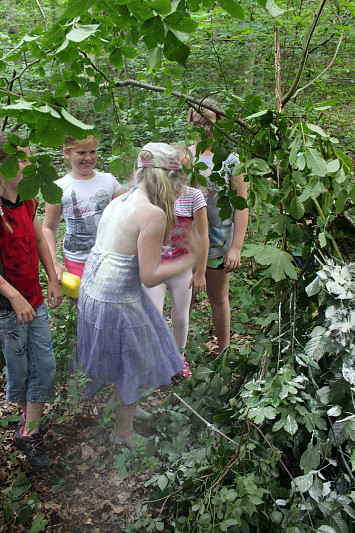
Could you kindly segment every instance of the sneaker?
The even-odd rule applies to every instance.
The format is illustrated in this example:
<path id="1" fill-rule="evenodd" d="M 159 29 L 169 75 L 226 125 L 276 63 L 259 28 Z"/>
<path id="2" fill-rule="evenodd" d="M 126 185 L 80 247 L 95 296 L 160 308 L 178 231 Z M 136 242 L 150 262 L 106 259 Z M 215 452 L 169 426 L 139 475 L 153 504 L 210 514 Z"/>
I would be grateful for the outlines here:
<path id="1" fill-rule="evenodd" d="M 184 378 L 188 379 L 191 375 L 191 373 L 190 369 L 189 364 L 186 358 L 184 356 L 184 368 L 181 372 L 181 374 Z"/>
<path id="2" fill-rule="evenodd" d="M 13 442 L 16 448 L 24 452 L 30 465 L 33 467 L 40 469 L 49 467 L 50 462 L 50 458 L 45 449 L 43 441 L 43 437 L 41 433 L 37 433 L 24 436 L 23 434 L 23 426 L 20 430 L 16 431 L 13 440 Z"/>
<path id="3" fill-rule="evenodd" d="M 39 433 L 43 436 L 47 433 L 52 420 L 46 419 L 43 424 L 40 424 L 39 431 Z M 18 423 L 18 428 L 20 431 L 22 427 L 25 426 L 26 422 L 26 417 L 25 413 L 22 413 L 20 421 Z"/>

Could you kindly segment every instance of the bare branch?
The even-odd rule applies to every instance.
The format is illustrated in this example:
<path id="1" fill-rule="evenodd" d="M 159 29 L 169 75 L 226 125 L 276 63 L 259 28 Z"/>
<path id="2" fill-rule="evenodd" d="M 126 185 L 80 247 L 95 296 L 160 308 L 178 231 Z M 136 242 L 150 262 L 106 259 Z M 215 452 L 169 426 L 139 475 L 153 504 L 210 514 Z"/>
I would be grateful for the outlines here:
<path id="1" fill-rule="evenodd" d="M 19 74 L 18 74 L 13 78 L 11 79 L 10 83 L 12 89 L 13 82 L 20 78 L 26 70 L 32 66 L 40 61 L 40 59 L 37 59 L 32 62 L 28 64 L 21 70 Z"/>
<path id="2" fill-rule="evenodd" d="M 39 0 L 36 0 L 36 3 L 38 7 L 41 14 L 45 30 L 48 31 L 48 28 L 46 18 L 40 3 Z"/>
<path id="3" fill-rule="evenodd" d="M 122 81 L 117 81 L 114 83 L 114 87 L 122 87 L 131 85 L 137 87 L 151 91 L 164 93 L 166 91 L 166 87 L 157 86 L 142 82 L 131 79 L 127 79 Z M 188 95 L 181 93 L 177 91 L 172 91 L 170 94 L 175 97 L 179 98 L 183 97 L 185 99 L 186 103 L 190 105 L 194 104 L 200 107 L 201 103 L 201 99 L 192 98 Z M 211 105 L 203 104 L 203 107 L 212 111 L 227 118 L 227 116 L 224 112 L 220 110 Z M 238 118 L 234 118 L 235 122 L 242 127 L 251 133 L 252 129 L 247 123 Z M 107 88 L 107 84 L 99 84 L 101 89 Z"/>
<path id="4" fill-rule="evenodd" d="M 321 0 L 320 4 L 314 15 L 306 34 L 302 48 L 302 54 L 299 67 L 292 85 L 288 92 L 282 99 L 282 106 L 284 107 L 287 102 L 292 98 L 297 88 L 302 74 L 306 63 L 309 51 L 309 45 L 314 31 L 320 17 L 322 11 L 327 0 Z"/>
<path id="5" fill-rule="evenodd" d="M 343 38 L 343 34 L 342 34 L 337 45 L 334 55 L 332 59 L 325 69 L 317 76 L 310 82 L 304 86 L 298 89 L 292 97 L 292 98 L 296 98 L 299 92 L 307 88 L 313 84 L 317 80 L 322 77 L 325 72 L 332 66 L 335 60 L 337 55 Z"/>

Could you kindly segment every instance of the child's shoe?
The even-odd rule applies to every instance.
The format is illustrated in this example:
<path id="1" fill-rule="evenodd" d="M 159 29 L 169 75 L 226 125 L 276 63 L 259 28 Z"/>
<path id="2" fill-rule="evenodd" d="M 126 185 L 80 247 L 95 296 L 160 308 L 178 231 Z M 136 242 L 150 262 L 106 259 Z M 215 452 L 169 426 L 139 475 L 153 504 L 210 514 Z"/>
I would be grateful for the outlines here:
<path id="1" fill-rule="evenodd" d="M 49 427 L 52 422 L 52 420 L 46 419 L 44 422 L 44 424 L 40 424 L 39 428 L 39 432 L 43 437 L 48 431 Z M 19 422 L 18 423 L 18 428 L 20 431 L 22 427 L 25 426 L 26 422 L 26 416 L 24 412 L 21 414 L 21 418 Z"/>
<path id="2" fill-rule="evenodd" d="M 50 424 L 51 426 L 52 420 L 46 419 L 44 422 L 44 424 L 40 424 L 39 427 L 39 431 L 43 438 L 45 435 L 48 431 Z M 21 421 L 20 419 L 17 425 L 17 427 L 20 429 L 24 426 L 26 425 L 26 417 L 25 413 L 22 413 L 21 416 Z"/>
<path id="3" fill-rule="evenodd" d="M 45 449 L 43 441 L 43 437 L 41 433 L 37 433 L 23 436 L 23 426 L 15 434 L 13 440 L 15 447 L 24 452 L 30 465 L 35 468 L 41 469 L 49 467 L 50 462 L 50 458 Z"/>
<path id="4" fill-rule="evenodd" d="M 187 360 L 185 357 L 183 357 L 184 361 L 184 368 L 181 372 L 181 374 L 184 378 L 188 379 L 191 375 L 191 373 L 188 361 Z"/>

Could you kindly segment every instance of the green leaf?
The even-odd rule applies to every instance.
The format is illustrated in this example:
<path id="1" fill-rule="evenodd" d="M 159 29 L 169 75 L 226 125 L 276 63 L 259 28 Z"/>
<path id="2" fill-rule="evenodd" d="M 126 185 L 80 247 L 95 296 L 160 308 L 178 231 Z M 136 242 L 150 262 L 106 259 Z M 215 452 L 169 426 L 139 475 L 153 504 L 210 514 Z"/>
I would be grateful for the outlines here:
<path id="1" fill-rule="evenodd" d="M 166 14 L 170 13 L 171 9 L 171 0 L 152 0 L 150 4 L 150 7 L 156 11 L 157 13 Z"/>
<path id="2" fill-rule="evenodd" d="M 259 407 L 251 410 L 250 412 L 251 416 L 255 414 L 254 420 L 255 424 L 261 424 L 265 419 L 274 420 L 277 415 L 276 409 L 274 407 L 270 406 L 265 406 L 267 407 Z"/>
<path id="3" fill-rule="evenodd" d="M 244 119 L 246 120 L 244 121 L 248 121 L 254 118 L 265 115 L 270 111 L 266 109 L 266 110 L 261 111 L 254 114 L 250 115 Z"/>
<path id="4" fill-rule="evenodd" d="M 353 166 L 351 158 L 344 153 L 339 150 L 335 149 L 334 150 L 337 156 L 341 161 L 343 163 L 343 167 L 347 175 L 353 176 Z"/>
<path id="5" fill-rule="evenodd" d="M 63 117 L 66 121 L 80 129 L 85 131 L 87 132 L 92 131 L 95 129 L 93 125 L 88 125 L 77 119 L 70 114 L 63 108 L 62 107 L 61 112 L 61 113 Z"/>
<path id="6" fill-rule="evenodd" d="M 326 176 L 328 172 L 326 162 L 323 157 L 319 152 L 312 148 L 306 148 L 305 155 L 308 168 L 316 175 L 321 177 Z"/>
<path id="7" fill-rule="evenodd" d="M 297 432 L 298 428 L 298 425 L 295 419 L 295 418 L 290 415 L 288 415 L 285 420 L 285 422 L 283 426 L 285 430 L 286 431 L 290 434 L 293 435 Z"/>
<path id="8" fill-rule="evenodd" d="M 193 378 L 196 380 L 204 380 L 214 373 L 215 372 L 207 367 L 201 366 L 194 371 Z"/>
<path id="9" fill-rule="evenodd" d="M 109 57 L 109 59 L 110 63 L 118 69 L 122 67 L 123 63 L 123 57 L 121 52 L 119 48 L 117 46 L 111 53 Z"/>
<path id="10" fill-rule="evenodd" d="M 158 66 L 161 62 L 162 58 L 162 49 L 159 47 L 155 47 L 154 49 L 150 50 L 149 59 L 149 65 L 152 70 L 153 70 L 158 67 Z"/>
<path id="11" fill-rule="evenodd" d="M 355 203 L 355 186 L 354 186 L 351 191 L 350 194 L 351 199 L 354 205 Z"/>
<path id="12" fill-rule="evenodd" d="M 168 484 L 168 478 L 164 475 L 160 475 L 157 481 L 157 482 L 159 489 L 163 492 L 167 486 Z"/>
<path id="13" fill-rule="evenodd" d="M 295 267 L 292 262 L 292 256 L 288 253 L 284 251 L 280 251 L 280 252 L 276 259 L 273 263 L 265 272 L 265 274 L 270 275 L 277 282 L 282 280 L 287 276 L 293 279 L 297 279 L 297 272 Z"/>
<path id="14" fill-rule="evenodd" d="M 173 32 L 169 30 L 165 35 L 164 44 L 164 53 L 166 58 L 172 61 L 175 61 L 184 66 L 188 57 L 190 53 L 190 48 L 186 45 L 175 36 Z"/>
<path id="15" fill-rule="evenodd" d="M 271 170 L 269 166 L 266 161 L 260 158 L 254 158 L 256 159 L 252 159 L 251 163 L 248 169 L 251 170 L 252 173 L 257 174 L 263 175 L 270 174 Z"/>
<path id="16" fill-rule="evenodd" d="M 301 171 L 303 171 L 305 167 L 306 163 L 306 162 L 305 158 L 303 154 L 299 155 L 298 156 L 296 162 L 297 169 Z"/>
<path id="17" fill-rule="evenodd" d="M 327 167 L 328 173 L 338 172 L 336 171 L 338 171 L 340 167 L 340 163 L 338 159 L 333 160 L 327 161 Z"/>
<path id="18" fill-rule="evenodd" d="M 17 152 L 17 146 L 13 146 L 15 145 L 5 143 L 2 147 L 4 152 L 7 154 L 16 154 Z"/>
<path id="19" fill-rule="evenodd" d="M 189 17 L 184 16 L 182 12 L 176 11 L 164 18 L 165 24 L 172 29 L 176 31 L 187 33 L 194 33 L 198 26 L 198 23 Z M 228 0 L 231 1 L 233 0 Z"/>
<path id="20" fill-rule="evenodd" d="M 288 208 L 288 210 L 290 214 L 293 218 L 297 220 L 303 217 L 305 211 L 304 207 L 303 202 L 300 201 L 298 197 L 293 197 Z"/>
<path id="21" fill-rule="evenodd" d="M 244 10 L 242 6 L 234 0 L 219 0 L 219 4 L 222 9 L 223 9 L 233 17 L 240 20 L 244 20 Z"/>
<path id="22" fill-rule="evenodd" d="M 102 94 L 94 100 L 93 104 L 94 108 L 97 112 L 101 112 L 105 111 L 108 106 L 112 103 L 112 99 L 110 95 L 110 94 L 105 93 L 103 94 Z"/>
<path id="23" fill-rule="evenodd" d="M 37 194 L 39 189 L 40 183 L 39 177 L 36 175 L 29 177 L 25 176 L 18 184 L 18 192 L 21 200 L 29 200 L 35 198 Z"/>
<path id="24" fill-rule="evenodd" d="M 45 201 L 51 204 L 60 204 L 62 199 L 63 192 L 61 188 L 59 186 L 52 182 L 48 182 L 41 185 L 41 192 L 43 197 Z"/>
<path id="25" fill-rule="evenodd" d="M 327 241 L 326 236 L 324 232 L 320 232 L 322 233 L 319 233 L 319 239 L 320 247 L 323 248 L 327 246 Z"/>
<path id="26" fill-rule="evenodd" d="M 316 198 L 325 191 L 325 189 L 322 182 L 319 178 L 315 177 L 311 177 L 310 181 L 306 186 L 300 196 L 298 197 L 300 201 L 304 202 L 310 198 Z"/>
<path id="27" fill-rule="evenodd" d="M 138 52 L 136 51 L 134 47 L 125 45 L 124 44 L 121 48 L 121 52 L 123 56 L 127 58 L 132 59 L 136 57 Z"/>
<path id="28" fill-rule="evenodd" d="M 306 125 L 309 130 L 314 132 L 318 134 L 322 137 L 328 137 L 328 134 L 325 133 L 323 129 L 318 126 L 313 124 L 307 123 Z"/>
<path id="29" fill-rule="evenodd" d="M 266 1 L 266 5 L 265 7 L 272 17 L 277 17 L 281 15 L 286 11 L 278 7 L 274 1 L 275 0 L 268 0 Z"/>
<path id="30" fill-rule="evenodd" d="M 71 29 L 66 35 L 66 39 L 69 41 L 77 42 L 81 42 L 89 37 L 95 33 L 99 26 L 99 25 L 95 24 L 91 25 L 82 25 L 75 23 L 74 23 Z"/>
<path id="31" fill-rule="evenodd" d="M 307 474 L 306 475 L 295 477 L 294 481 L 296 485 L 296 488 L 292 482 L 293 487 L 293 491 L 299 491 L 302 493 L 306 492 L 311 486 L 313 483 L 313 474 Z"/>
<path id="32" fill-rule="evenodd" d="M 155 48 L 159 44 L 163 44 L 164 40 L 165 29 L 164 28 L 164 24 L 160 16 L 156 16 L 147 20 L 143 23 L 141 27 L 141 31 L 144 36 L 144 41 L 148 49 Z"/>
<path id="33" fill-rule="evenodd" d="M 20 145 L 20 138 L 15 134 L 8 133 L 7 138 L 8 142 L 16 147 Z M 4 145 L 4 150 L 5 148 L 5 146 L 9 146 L 8 145 Z M 8 152 L 6 153 L 10 153 L 12 152 Z"/>
<path id="34" fill-rule="evenodd" d="M 46 525 L 50 521 L 46 520 L 45 519 L 45 515 L 43 514 L 41 514 L 33 521 L 30 529 L 30 533 L 37 533 L 44 530 Z"/>
<path id="35" fill-rule="evenodd" d="M 15 177 L 19 171 L 19 163 L 16 154 L 11 154 L 4 160 L 0 167 L 0 175 L 4 176 L 5 181 L 7 180 Z"/>
<path id="36" fill-rule="evenodd" d="M 306 475 L 311 471 L 316 469 L 318 467 L 320 460 L 320 456 L 319 449 L 313 446 L 312 442 L 310 442 L 307 447 L 307 448 L 300 458 L 300 466 Z"/>

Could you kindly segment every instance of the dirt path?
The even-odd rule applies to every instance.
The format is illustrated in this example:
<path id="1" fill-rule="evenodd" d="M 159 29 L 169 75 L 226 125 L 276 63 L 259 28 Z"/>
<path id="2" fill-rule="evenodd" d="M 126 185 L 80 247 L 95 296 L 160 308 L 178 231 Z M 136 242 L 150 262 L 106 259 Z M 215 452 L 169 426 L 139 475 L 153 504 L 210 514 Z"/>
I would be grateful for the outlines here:
<path id="1" fill-rule="evenodd" d="M 45 438 L 46 446 L 52 456 L 52 463 L 49 469 L 43 472 L 35 472 L 28 465 L 23 455 L 17 453 L 17 460 L 13 464 L 10 457 L 13 452 L 12 437 L 17 425 L 16 421 L 11 422 L 7 428 L 1 428 L 2 438 L 1 447 L 2 457 L 6 459 L 0 467 L 1 487 L 11 487 L 14 482 L 22 473 L 31 485 L 27 493 L 36 491 L 39 501 L 43 503 L 33 517 L 43 514 L 48 521 L 45 531 L 54 531 L 62 533 L 74 533 L 119 532 L 128 519 L 134 517 L 137 505 L 149 499 L 149 489 L 144 486 L 145 482 L 152 477 L 153 472 L 149 467 L 138 472 L 131 468 L 121 480 L 114 465 L 115 457 L 121 453 L 121 448 L 109 443 L 109 423 L 102 427 L 103 411 L 106 405 L 108 393 L 82 403 L 80 410 L 59 423 L 53 423 Z M 2 375 L 0 385 L 1 420 L 12 414 L 18 414 L 16 407 L 4 400 L 5 380 Z M 4 524 L 0 522 L 0 531 L 6 533 L 30 531 L 31 521 L 27 527 L 13 523 Z M 155 391 L 151 401 L 144 407 L 151 408 L 161 403 L 170 389 Z M 137 430 L 147 436 L 151 435 L 154 422 L 154 417 L 152 421 L 135 423 Z M 57 414 L 54 409 L 48 414 L 55 419 Z"/>

